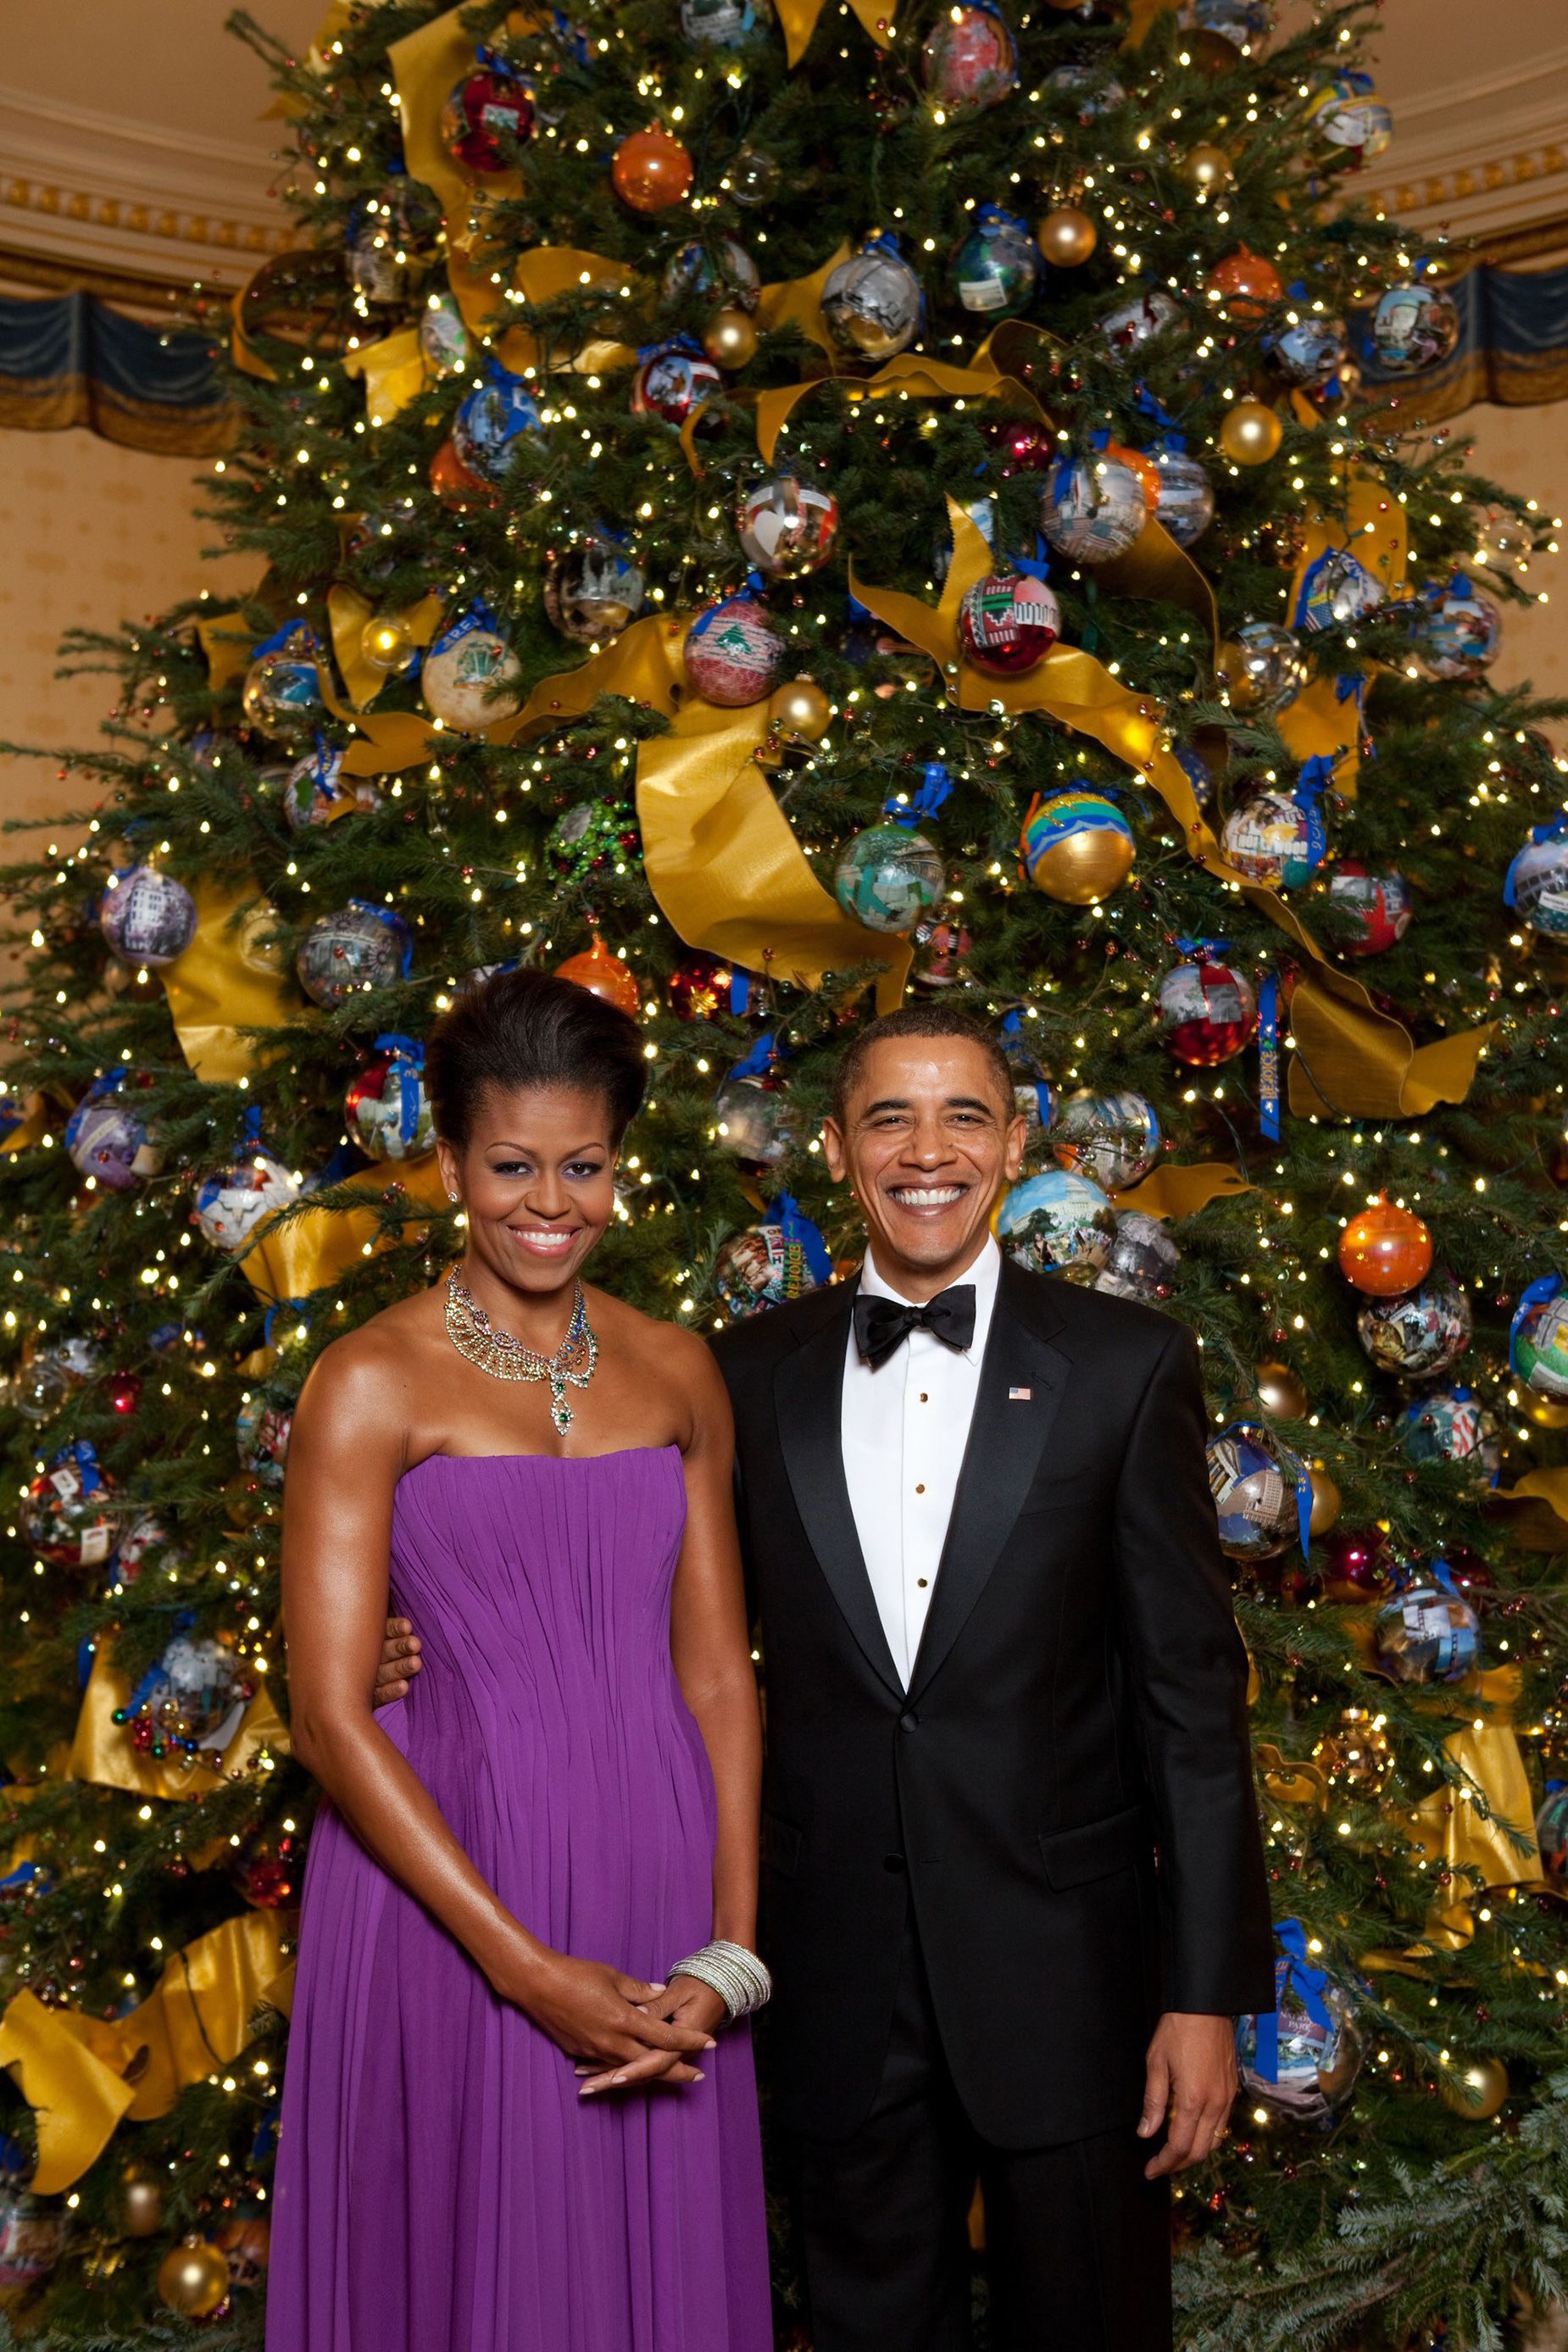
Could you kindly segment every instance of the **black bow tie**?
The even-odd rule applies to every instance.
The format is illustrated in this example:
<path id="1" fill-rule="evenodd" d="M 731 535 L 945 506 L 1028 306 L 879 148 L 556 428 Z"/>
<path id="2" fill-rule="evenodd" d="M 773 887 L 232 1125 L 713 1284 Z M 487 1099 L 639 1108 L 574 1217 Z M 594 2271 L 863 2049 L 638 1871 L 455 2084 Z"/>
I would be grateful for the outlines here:
<path id="1" fill-rule="evenodd" d="M 948 1287 L 923 1305 L 912 1305 L 892 1298 L 860 1292 L 853 1302 L 856 1340 L 861 1357 L 873 1370 L 883 1362 L 913 1330 L 925 1328 L 955 1350 L 967 1349 L 973 1342 L 975 1324 L 975 1285 L 964 1284 Z"/>

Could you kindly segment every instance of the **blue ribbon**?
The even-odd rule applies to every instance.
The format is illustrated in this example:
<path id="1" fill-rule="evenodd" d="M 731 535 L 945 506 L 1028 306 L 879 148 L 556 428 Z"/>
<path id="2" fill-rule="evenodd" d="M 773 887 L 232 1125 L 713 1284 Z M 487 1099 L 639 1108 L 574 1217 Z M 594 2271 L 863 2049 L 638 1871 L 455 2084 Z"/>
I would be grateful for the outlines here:
<path id="1" fill-rule="evenodd" d="M 799 1246 L 815 1284 L 821 1286 L 829 1280 L 832 1270 L 831 1259 L 822 1234 L 815 1223 L 802 1213 L 795 1198 L 787 1194 L 779 1195 L 762 1219 L 763 1225 L 776 1225 L 785 1240 Z"/>
<path id="2" fill-rule="evenodd" d="M 696 338 L 688 331 L 683 331 L 672 336 L 637 348 L 637 362 L 643 364 L 655 358 L 673 354 L 702 356 L 702 347 Z"/>
<path id="3" fill-rule="evenodd" d="M 1167 412 L 1142 381 L 1134 386 L 1135 404 L 1142 413 L 1168 430 L 1164 436 L 1167 445 L 1176 450 L 1185 449 L 1185 436 L 1177 430 L 1177 420 Z"/>
<path id="4" fill-rule="evenodd" d="M 1051 1089 L 1040 1068 L 1037 1059 L 1029 1050 L 1025 1039 L 1020 1011 L 1015 1007 L 1005 1014 L 999 1027 L 999 1038 L 1004 1053 L 1016 1070 L 1025 1069 L 1027 1082 L 1034 1086 L 1040 1125 L 1043 1129 L 1050 1127 L 1053 1114 Z"/>
<path id="5" fill-rule="evenodd" d="M 1332 2021 L 1323 1996 L 1328 1981 L 1327 1972 L 1308 1961 L 1305 1930 L 1293 1917 L 1276 1924 L 1276 1939 L 1283 1948 L 1275 1962 L 1276 2011 L 1257 2015 L 1255 2068 L 1261 2080 L 1279 2084 L 1279 2011 L 1288 1990 L 1292 1992 L 1309 2018 L 1326 2031 L 1331 2030 Z"/>
<path id="6" fill-rule="evenodd" d="M 317 656 L 320 653 L 320 642 L 313 628 L 307 623 L 294 619 L 253 646 L 252 658 L 289 648 L 299 643 L 301 658 Z"/>
<path id="7" fill-rule="evenodd" d="M 906 798 L 891 797 L 883 803 L 883 814 L 894 823 L 907 829 L 913 829 L 921 819 L 934 819 L 951 796 L 952 789 L 951 774 L 943 763 L 932 761 L 924 764 L 921 786 L 915 794 Z"/>
<path id="8" fill-rule="evenodd" d="M 726 1075 L 729 1080 L 765 1076 L 784 1055 L 777 1033 L 770 1033 L 758 1038 L 742 1059 L 735 1064 Z"/>
<path id="9" fill-rule="evenodd" d="M 1264 977 L 1258 993 L 1259 1073 L 1259 1117 L 1262 1134 L 1270 1141 L 1279 1141 L 1280 1134 L 1279 1054 L 1279 989 L 1278 974 L 1271 971 Z"/>
<path id="10" fill-rule="evenodd" d="M 1563 1287 L 1563 1277 L 1560 1273 L 1552 1272 L 1531 1282 L 1522 1292 L 1510 1327 L 1510 1362 L 1514 1373 L 1519 1374 L 1518 1339 L 1522 1324 L 1534 1307 L 1549 1301 L 1560 1294 Z"/>
<path id="11" fill-rule="evenodd" d="M 91 1496 L 101 1488 L 104 1482 L 98 1462 L 94 1446 L 88 1440 L 77 1440 L 64 1446 L 52 1456 L 50 1467 L 58 1467 L 68 1462 L 75 1465 L 78 1470 L 84 1496 Z"/>
<path id="12" fill-rule="evenodd" d="M 752 985 L 750 974 L 738 967 L 731 966 L 730 1010 L 733 1015 L 743 1016 L 749 1009 Z"/>
<path id="13" fill-rule="evenodd" d="M 1048 571 L 1048 554 L 1047 544 L 1041 534 L 1036 532 L 1033 553 L 1017 553 L 1013 557 L 1014 568 L 1019 573 L 1043 583 L 1047 581 Z M 985 500 L 984 505 L 991 506 L 993 501 Z M 988 544 L 991 534 L 987 533 Z"/>
<path id="14" fill-rule="evenodd" d="M 1228 952 L 1230 944 L 1227 940 L 1202 937 L 1179 937 L 1175 943 L 1179 952 L 1184 956 L 1200 959 L 1211 955 L 1217 957 Z"/>
<path id="15" fill-rule="evenodd" d="M 388 1080 L 395 1079 L 399 1091 L 399 1117 L 400 1139 L 405 1145 L 412 1142 L 417 1130 L 424 1058 L 422 1045 L 398 1033 L 384 1033 L 374 1039 L 374 1051 L 390 1053 L 395 1057 L 387 1074 Z"/>

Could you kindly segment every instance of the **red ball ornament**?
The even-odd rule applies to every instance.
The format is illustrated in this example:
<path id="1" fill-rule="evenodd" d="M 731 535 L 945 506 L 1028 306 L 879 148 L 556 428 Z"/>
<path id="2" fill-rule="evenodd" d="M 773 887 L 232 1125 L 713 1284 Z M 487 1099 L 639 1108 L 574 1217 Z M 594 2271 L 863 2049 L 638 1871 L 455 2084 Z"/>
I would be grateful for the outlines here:
<path id="1" fill-rule="evenodd" d="M 128 1417 L 136 1412 L 142 1395 L 142 1382 L 140 1375 L 128 1371 L 110 1374 L 103 1383 L 104 1393 L 110 1409 L 117 1416 Z"/>
<path id="2" fill-rule="evenodd" d="M 1377 1528 L 1347 1528 L 1335 1527 L 1321 1540 L 1321 1581 L 1325 1598 L 1342 1603 L 1355 1603 L 1383 1597 L 1386 1590 L 1394 1561 L 1386 1538 Z"/>
<path id="3" fill-rule="evenodd" d="M 1220 296 L 1236 320 L 1254 322 L 1262 318 L 1268 309 L 1283 299 L 1284 288 L 1278 271 L 1268 260 L 1244 246 L 1215 266 L 1208 279 L 1209 290 Z"/>
<path id="4" fill-rule="evenodd" d="M 515 76 L 485 67 L 471 73 L 454 87 L 443 108 L 440 124 L 442 140 L 453 160 L 475 176 L 494 176 L 513 168 L 500 143 L 502 137 L 523 143 L 532 135 L 536 113 L 533 99 L 525 85 Z"/>
<path id="5" fill-rule="evenodd" d="M 1403 877 L 1390 869 L 1374 872 L 1358 858 L 1341 858 L 1328 879 L 1330 901 L 1353 916 L 1357 929 L 1340 942 L 1347 953 L 1365 956 L 1385 952 L 1404 936 L 1411 922 L 1411 896 Z"/>
<path id="6" fill-rule="evenodd" d="M 631 407 L 635 415 L 658 417 L 669 425 L 680 427 L 697 408 L 723 388 L 721 371 L 708 358 L 670 346 L 654 352 L 639 368 L 632 384 Z"/>
<path id="7" fill-rule="evenodd" d="M 611 163 L 611 180 L 616 194 L 634 210 L 650 215 L 680 202 L 688 194 L 693 180 L 693 164 L 689 150 L 668 131 L 656 128 L 630 134 L 616 150 Z"/>
<path id="8" fill-rule="evenodd" d="M 1433 1240 L 1428 1227 L 1414 1213 L 1397 1206 L 1381 1196 L 1349 1221 L 1341 1235 L 1338 1255 L 1341 1270 L 1355 1286 L 1375 1297 L 1390 1297 L 1410 1290 L 1424 1279 L 1433 1262 Z"/>
<path id="9" fill-rule="evenodd" d="M 1027 574 L 997 573 L 980 578 L 964 595 L 959 612 L 958 633 L 963 656 L 976 668 L 989 676 L 1014 677 L 1033 669 L 1044 657 L 1059 635 L 1060 613 L 1055 595 L 1045 583 Z"/>
<path id="10" fill-rule="evenodd" d="M 733 976 L 731 967 L 704 951 L 694 950 L 681 961 L 666 983 L 672 1009 L 678 1018 L 689 1022 L 711 1020 L 730 1013 Z"/>
<path id="11" fill-rule="evenodd" d="M 1000 420 L 987 427 L 987 435 L 1001 455 L 1003 474 L 1042 472 L 1056 462 L 1060 453 L 1055 434 L 1047 427 L 1022 418 Z"/>
<path id="12" fill-rule="evenodd" d="M 1215 1066 L 1243 1050 L 1257 1026 L 1257 1003 L 1254 991 L 1245 977 L 1227 966 L 1212 950 L 1173 968 L 1160 983 L 1157 1015 L 1161 1042 L 1176 1059 L 1192 1066 Z"/>
<path id="13" fill-rule="evenodd" d="M 636 1016 L 640 1010 L 641 995 L 637 981 L 626 963 L 614 955 L 596 933 L 589 949 L 565 960 L 556 969 L 558 975 L 569 979 L 629 1015 Z"/>

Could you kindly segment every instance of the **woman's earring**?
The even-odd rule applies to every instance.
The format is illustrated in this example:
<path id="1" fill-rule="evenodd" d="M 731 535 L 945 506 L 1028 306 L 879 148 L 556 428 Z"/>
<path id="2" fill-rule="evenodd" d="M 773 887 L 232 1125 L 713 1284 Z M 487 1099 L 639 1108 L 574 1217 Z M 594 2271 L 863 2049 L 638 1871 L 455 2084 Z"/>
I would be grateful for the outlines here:
<path id="1" fill-rule="evenodd" d="M 447 1197 L 449 1202 L 456 1204 L 459 1198 L 459 1194 L 456 1191 L 447 1190 Z"/>

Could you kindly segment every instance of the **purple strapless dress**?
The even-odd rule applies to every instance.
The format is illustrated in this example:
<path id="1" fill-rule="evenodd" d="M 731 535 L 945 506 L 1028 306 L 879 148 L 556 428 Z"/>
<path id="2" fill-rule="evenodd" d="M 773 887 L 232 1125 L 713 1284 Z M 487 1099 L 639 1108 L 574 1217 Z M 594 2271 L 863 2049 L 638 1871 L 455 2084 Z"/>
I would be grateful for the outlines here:
<path id="1" fill-rule="evenodd" d="M 267 2352 L 767 2352 L 773 2339 L 757 2107 L 748 2031 L 730 2029 L 704 2061 L 706 2080 L 679 2090 L 581 2099 L 572 2063 L 521 2011 L 500 2000 L 458 1943 L 370 1856 L 324 1798 L 310 1842 L 275 2185 Z M 686 1511 L 681 1456 L 673 1446 L 582 1458 L 431 1456 L 399 1482 L 390 1551 L 393 1601 L 421 1634 L 424 1665 L 407 1697 L 377 1713 L 467 1853 L 511 1912 L 547 1944 L 655 1981 L 710 1936 L 715 1801 L 706 1753 L 670 1664 L 668 1601 Z"/>

